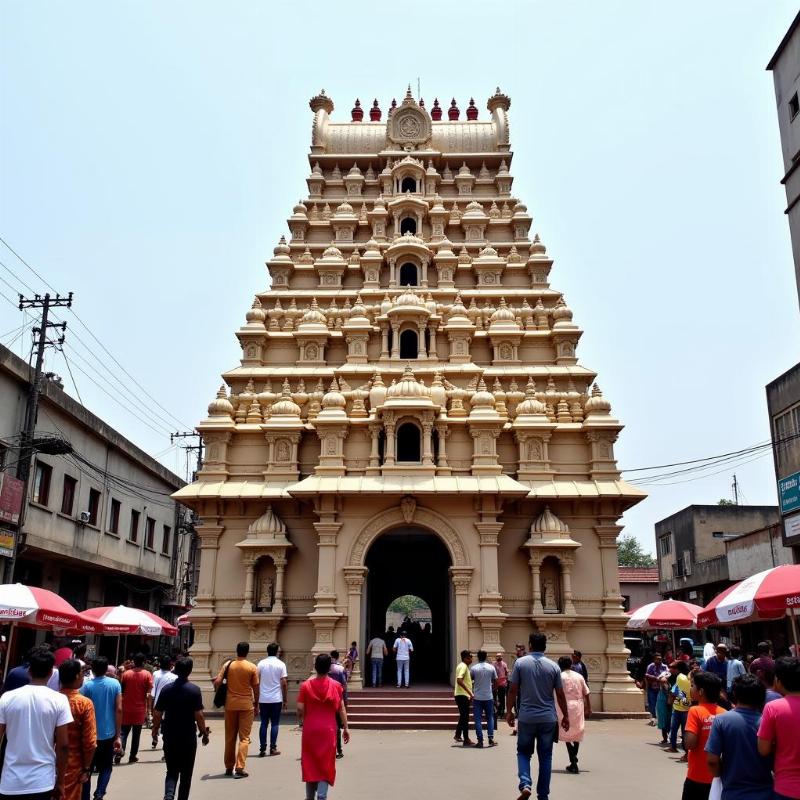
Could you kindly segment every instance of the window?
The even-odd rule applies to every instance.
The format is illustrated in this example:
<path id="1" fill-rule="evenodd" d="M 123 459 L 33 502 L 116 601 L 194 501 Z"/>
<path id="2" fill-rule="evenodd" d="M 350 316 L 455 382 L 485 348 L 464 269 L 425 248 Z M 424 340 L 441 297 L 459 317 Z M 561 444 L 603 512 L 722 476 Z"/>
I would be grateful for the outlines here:
<path id="1" fill-rule="evenodd" d="M 670 554 L 672 549 L 671 544 L 671 531 L 666 534 L 659 539 L 659 546 L 661 555 L 665 556 Z"/>
<path id="2" fill-rule="evenodd" d="M 101 494 L 99 490 L 94 489 L 90 489 L 88 505 L 89 520 L 89 524 L 97 527 L 98 521 Z"/>
<path id="3" fill-rule="evenodd" d="M 412 263 L 405 263 L 400 267 L 399 282 L 401 286 L 418 286 L 418 270 L 416 265 Z"/>
<path id="4" fill-rule="evenodd" d="M 796 406 L 775 417 L 774 422 L 775 439 L 776 443 L 781 443 L 786 444 L 785 440 L 797 435 L 800 431 L 800 406 Z"/>
<path id="5" fill-rule="evenodd" d="M 131 510 L 129 541 L 136 543 L 138 540 L 138 530 L 139 526 L 140 512 L 136 510 Z"/>
<path id="6" fill-rule="evenodd" d="M 162 547 L 162 554 L 169 554 L 170 545 L 171 537 L 171 530 L 170 526 L 165 525 L 163 526 Z"/>
<path id="7" fill-rule="evenodd" d="M 119 528 L 121 505 L 120 501 L 113 499 L 111 501 L 109 523 L 108 529 L 110 533 L 119 535 Z"/>
<path id="8" fill-rule="evenodd" d="M 418 336 L 417 332 L 411 329 L 407 329 L 400 334 L 400 358 L 405 359 L 418 359 Z"/>
<path id="9" fill-rule="evenodd" d="M 800 111 L 800 101 L 798 101 L 798 94 L 796 93 L 790 98 L 789 102 L 790 120 L 794 119 Z"/>
<path id="10" fill-rule="evenodd" d="M 50 487 L 52 475 L 52 466 L 37 460 L 35 470 L 33 498 L 34 502 L 45 506 L 48 504 Z"/>
<path id="11" fill-rule="evenodd" d="M 67 515 L 71 516 L 73 512 L 75 498 L 77 485 L 77 480 L 71 476 L 65 474 L 63 482 L 61 513 Z"/>
<path id="12" fill-rule="evenodd" d="M 412 423 L 408 422 L 399 426 L 397 433 L 397 461 L 417 463 L 421 462 L 421 442 L 420 429 Z"/>
<path id="13" fill-rule="evenodd" d="M 155 539 L 155 528 L 156 520 L 147 516 L 146 521 L 145 546 L 149 549 L 154 549 Z"/>
<path id="14" fill-rule="evenodd" d="M 408 233 L 413 234 L 417 234 L 417 225 L 416 220 L 410 217 L 406 217 L 401 221 L 400 230 L 401 235 Z"/>
<path id="15" fill-rule="evenodd" d="M 412 192 L 412 193 L 417 191 L 417 183 L 415 179 L 411 177 L 407 177 L 402 180 L 401 187 L 401 193 Z"/>

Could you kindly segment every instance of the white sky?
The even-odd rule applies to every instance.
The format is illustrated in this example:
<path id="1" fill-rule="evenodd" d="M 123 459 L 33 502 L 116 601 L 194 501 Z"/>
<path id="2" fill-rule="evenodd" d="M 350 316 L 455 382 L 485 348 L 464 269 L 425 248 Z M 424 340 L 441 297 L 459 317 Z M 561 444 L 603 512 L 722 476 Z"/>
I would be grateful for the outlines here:
<path id="1" fill-rule="evenodd" d="M 235 365 L 241 352 L 233 333 L 267 276 L 265 264 L 297 199 L 305 196 L 311 114 L 306 101 L 323 86 L 334 100 L 337 119 L 346 119 L 357 95 L 366 107 L 377 96 L 383 109 L 419 77 L 425 101 L 457 99 L 463 111 L 471 95 L 486 119 L 485 102 L 497 84 L 511 96 L 514 193 L 526 203 L 555 263 L 551 277 L 586 332 L 578 351 L 582 363 L 599 371 L 599 383 L 626 427 L 617 446 L 619 464 L 630 469 L 733 451 L 770 438 L 763 385 L 797 362 L 798 308 L 786 219 L 775 98 L 767 62 L 798 10 L 795 2 L 504 2 L 404 2 L 402 9 L 373 3 L 41 2 L 6 0 L 0 9 L 0 234 L 60 292 L 74 291 L 77 313 L 128 371 L 177 418 L 190 426 L 202 418 L 224 371 Z M 176 423 L 156 422 L 156 434 L 98 389 L 83 373 L 89 335 L 74 322 L 66 335 L 78 389 L 86 405 L 153 455 L 167 450 Z M 687 505 L 730 497 L 731 469 L 715 476 L 652 490 L 650 498 L 625 516 L 626 529 L 653 550 L 653 522 Z M 736 471 L 746 503 L 776 502 L 770 452 Z M 0 261 L 37 290 L 45 287 L 0 245 Z M 22 324 L 22 315 L 0 297 L 0 335 Z M 61 354 L 49 353 L 48 364 L 74 393 Z M 123 399 L 136 404 L 144 394 L 112 365 L 128 387 Z M 172 449 L 162 460 L 183 473 L 184 458 Z M 0 277 L 20 289 L 19 282 L 0 266 Z M 30 335 L 13 345 L 26 356 Z M 13 299 L 13 290 L 0 281 L 0 291 Z"/>

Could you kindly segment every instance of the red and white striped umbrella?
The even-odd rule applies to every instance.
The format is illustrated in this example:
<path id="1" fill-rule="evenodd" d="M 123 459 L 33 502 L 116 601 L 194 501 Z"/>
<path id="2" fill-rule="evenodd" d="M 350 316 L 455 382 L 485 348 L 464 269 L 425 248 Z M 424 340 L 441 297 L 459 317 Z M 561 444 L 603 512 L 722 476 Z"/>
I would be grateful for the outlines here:
<path id="1" fill-rule="evenodd" d="M 784 616 L 786 612 L 800 607 L 800 565 L 782 565 L 756 574 L 728 588 L 710 602 L 701 612 L 698 618 L 698 624 L 702 627 L 717 624 L 735 624 L 756 619 L 776 619 Z"/>
<path id="2" fill-rule="evenodd" d="M 182 615 L 178 617 L 175 624 L 179 627 L 184 627 L 191 626 L 192 622 L 191 623 L 190 612 L 187 612 Z"/>
<path id="3" fill-rule="evenodd" d="M 173 636 L 177 634 L 177 628 L 159 616 L 148 611 L 119 605 L 114 607 L 100 607 L 89 609 L 81 614 L 81 619 L 91 623 L 99 624 L 101 630 L 96 632 L 107 634 L 136 634 L 148 636 L 157 636 L 162 635 Z"/>
<path id="4" fill-rule="evenodd" d="M 74 626 L 79 615 L 76 609 L 60 596 L 48 590 L 16 583 L 0 585 L 0 621 L 21 624 L 27 626 L 43 628 L 66 629 Z"/>
<path id="5" fill-rule="evenodd" d="M 628 627 L 632 629 L 690 629 L 696 627 L 697 617 L 702 610 L 701 606 L 682 601 L 668 599 L 647 604 L 629 613 Z"/>

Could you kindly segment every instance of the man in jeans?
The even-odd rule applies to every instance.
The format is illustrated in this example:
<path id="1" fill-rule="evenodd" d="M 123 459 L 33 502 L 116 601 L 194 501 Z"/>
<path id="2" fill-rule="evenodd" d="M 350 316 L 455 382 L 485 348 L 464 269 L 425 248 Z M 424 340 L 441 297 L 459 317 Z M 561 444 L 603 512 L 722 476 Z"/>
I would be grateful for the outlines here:
<path id="1" fill-rule="evenodd" d="M 279 645 L 273 641 L 267 648 L 267 657 L 259 662 L 257 666 L 259 685 L 260 730 L 259 735 L 260 744 L 259 757 L 265 757 L 267 746 L 267 727 L 271 724 L 269 756 L 275 756 L 280 755 L 277 744 L 280 723 L 281 711 L 287 709 L 288 672 L 285 663 L 278 658 Z"/>
<path id="2" fill-rule="evenodd" d="M 473 710 L 477 742 L 476 747 L 481 749 L 484 745 L 483 740 L 482 717 L 486 713 L 487 727 L 487 732 L 489 747 L 495 747 L 494 734 L 495 723 L 494 712 L 494 688 L 498 677 L 494 667 L 486 661 L 487 653 L 480 649 L 477 654 L 478 662 L 470 671 L 473 684 Z"/>
<path id="3" fill-rule="evenodd" d="M 514 704 L 518 694 L 520 698 L 518 725 L 517 756 L 520 794 L 517 800 L 526 800 L 531 797 L 531 778 L 530 761 L 535 748 L 538 757 L 539 773 L 536 788 L 538 800 L 548 800 L 549 796 L 552 762 L 552 750 L 557 727 L 557 716 L 553 697 L 554 693 L 563 717 L 561 725 L 565 731 L 569 730 L 569 718 L 566 698 L 562 687 L 561 672 L 557 664 L 544 656 L 546 645 L 546 635 L 536 633 L 529 636 L 529 654 L 516 660 L 512 673 L 508 702 L 507 722 L 512 726 L 514 721 Z"/>
<path id="4" fill-rule="evenodd" d="M 197 747 L 197 733 L 201 737 L 203 746 L 209 743 L 209 732 L 204 719 L 202 697 L 199 688 L 188 680 L 193 666 L 192 658 L 179 658 L 175 665 L 175 680 L 162 687 L 153 710 L 153 720 L 152 739 L 157 742 L 159 729 L 163 727 L 164 750 L 166 765 L 164 800 L 174 800 L 179 780 L 178 800 L 188 800 L 194 767 Z"/>
<path id="5" fill-rule="evenodd" d="M 395 641 L 393 648 L 396 657 L 397 671 L 397 688 L 404 686 L 408 688 L 410 681 L 410 655 L 414 650 L 412 642 L 407 636 L 405 631 L 401 630 L 399 636 Z"/>
<path id="6" fill-rule="evenodd" d="M 108 660 L 104 657 L 98 657 L 92 661 L 92 671 L 95 677 L 83 685 L 80 690 L 81 694 L 91 700 L 94 706 L 97 732 L 97 744 L 92 767 L 98 771 L 98 778 L 94 794 L 94 800 L 103 800 L 111 777 L 114 752 L 121 750 L 122 700 L 120 682 L 107 676 Z M 90 800 L 91 780 L 83 784 L 82 800 Z"/>
<path id="7" fill-rule="evenodd" d="M 369 654 L 371 662 L 372 682 L 373 689 L 383 686 L 383 670 L 384 658 L 388 655 L 388 651 L 385 640 L 379 636 L 375 636 L 367 645 L 367 653 Z"/>

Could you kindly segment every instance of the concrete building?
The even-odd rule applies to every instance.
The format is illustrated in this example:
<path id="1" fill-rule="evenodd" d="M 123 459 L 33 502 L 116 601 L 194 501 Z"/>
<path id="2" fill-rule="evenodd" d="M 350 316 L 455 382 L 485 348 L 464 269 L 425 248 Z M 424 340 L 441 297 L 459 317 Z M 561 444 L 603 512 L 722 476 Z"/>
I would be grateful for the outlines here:
<path id="1" fill-rule="evenodd" d="M 547 634 L 552 656 L 580 649 L 593 676 L 598 710 L 637 710 L 641 699 L 627 672 L 616 548 L 620 515 L 645 495 L 620 479 L 613 448 L 622 426 L 595 382 L 596 373 L 578 363 L 576 349 L 581 333 L 562 294 L 549 283 L 552 261 L 538 235 L 530 239 L 531 215 L 512 190 L 508 97 L 498 91 L 488 99 L 486 120 L 471 99 L 464 121 L 454 99 L 446 113 L 436 100 L 429 109 L 409 91 L 385 119 L 376 99 L 367 119 L 358 101 L 346 122 L 333 121 L 333 101 L 323 93 L 310 100 L 313 115 L 308 198 L 296 204 L 288 221 L 290 239 L 281 239 L 267 265 L 272 283 L 258 293 L 237 335 L 243 352 L 199 425 L 207 453 L 197 481 L 175 495 L 198 512 L 202 554 L 197 607 L 193 610 L 195 677 L 204 690 L 239 640 L 249 639 L 257 656 L 277 637 L 287 657 L 291 690 L 310 674 L 314 653 L 361 643 L 384 628 L 389 603 L 405 593 L 420 596 L 431 609 L 433 634 L 429 652 L 411 668 L 416 680 L 451 681 L 461 648 L 510 651 L 535 628 Z M 362 687 L 361 663 L 350 682 L 354 692 Z"/>
<path id="2" fill-rule="evenodd" d="M 692 505 L 655 524 L 655 531 L 659 578 L 659 591 L 662 596 L 691 602 L 703 606 L 738 578 L 732 576 L 726 546 L 731 537 L 763 529 L 779 522 L 778 508 L 771 506 L 746 506 Z"/>
<path id="3" fill-rule="evenodd" d="M 629 567 L 619 566 L 620 591 L 623 598 L 623 607 L 625 611 L 631 611 L 647 604 L 662 599 L 659 590 L 659 571 L 657 567 Z"/>
<path id="4" fill-rule="evenodd" d="M 800 563 L 800 363 L 796 365 L 770 383 L 766 388 L 784 543 L 793 548 L 794 563 Z M 785 186 L 787 200 L 786 213 L 789 225 L 798 290 L 800 294 L 800 99 L 800 12 L 783 38 L 766 68 L 773 73 L 778 121 L 783 158 L 784 176 L 780 182 Z"/>
<path id="5" fill-rule="evenodd" d="M 180 589 L 184 562 L 188 560 L 189 537 L 182 535 L 179 505 L 169 496 L 186 483 L 66 394 L 57 380 L 44 378 L 35 436 L 55 435 L 68 441 L 75 452 L 65 455 L 35 454 L 30 477 L 27 513 L 19 543 L 15 580 L 55 591 L 80 610 L 96 606 L 124 604 L 148 609 L 174 619 L 174 606 L 181 603 Z M 7 438 L 0 440 L 0 455 L 7 475 L 13 474 L 20 440 L 12 434 L 23 428 L 29 383 L 29 365 L 0 345 L 0 428 Z M 6 545 L 19 535 L 10 519 L 1 525 Z"/>

